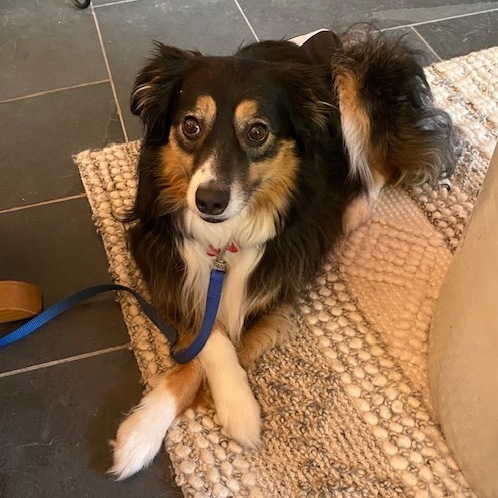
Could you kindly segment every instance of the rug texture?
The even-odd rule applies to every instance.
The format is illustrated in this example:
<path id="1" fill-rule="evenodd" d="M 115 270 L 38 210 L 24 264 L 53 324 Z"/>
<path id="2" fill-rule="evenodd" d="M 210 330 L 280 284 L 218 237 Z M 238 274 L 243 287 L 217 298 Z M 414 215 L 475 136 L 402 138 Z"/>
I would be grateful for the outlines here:
<path id="1" fill-rule="evenodd" d="M 291 342 L 266 354 L 249 373 L 250 381 L 263 413 L 263 447 L 256 451 L 246 451 L 223 434 L 213 409 L 188 410 L 169 430 L 165 444 L 174 467 L 177 482 L 187 497 L 392 497 L 469 497 L 474 495 L 449 452 L 434 415 L 429 392 L 426 366 L 429 327 L 440 285 L 464 231 L 498 137 L 498 47 L 433 65 L 426 70 L 438 104 L 449 112 L 463 133 L 464 152 L 449 188 L 384 189 L 372 220 L 358 229 L 333 252 L 315 284 L 302 301 Z M 136 166 L 139 143 L 135 142 L 81 153 L 76 158 L 100 235 L 103 239 L 114 281 L 144 291 L 140 276 L 125 247 L 123 226 L 115 218 L 132 206 L 136 183 Z M 144 316 L 133 299 L 127 295 L 118 296 L 145 385 L 156 374 L 172 366 L 165 339 Z"/>

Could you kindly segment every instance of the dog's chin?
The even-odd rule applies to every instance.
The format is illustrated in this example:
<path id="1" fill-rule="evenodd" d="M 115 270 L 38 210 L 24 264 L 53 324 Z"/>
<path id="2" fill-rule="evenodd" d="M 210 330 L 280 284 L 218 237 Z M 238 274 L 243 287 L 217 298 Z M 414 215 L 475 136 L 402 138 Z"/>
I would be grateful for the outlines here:
<path id="1" fill-rule="evenodd" d="M 195 219 L 211 224 L 218 224 L 232 220 L 242 214 L 246 205 L 245 203 L 240 203 L 236 205 L 232 205 L 228 207 L 225 211 L 217 215 L 208 214 L 200 212 L 196 207 L 192 207 L 189 202 L 188 209 Z"/>
<path id="2" fill-rule="evenodd" d="M 229 219 L 229 217 L 218 216 L 198 215 L 200 219 L 208 223 L 212 223 L 214 224 L 223 222 Z"/>

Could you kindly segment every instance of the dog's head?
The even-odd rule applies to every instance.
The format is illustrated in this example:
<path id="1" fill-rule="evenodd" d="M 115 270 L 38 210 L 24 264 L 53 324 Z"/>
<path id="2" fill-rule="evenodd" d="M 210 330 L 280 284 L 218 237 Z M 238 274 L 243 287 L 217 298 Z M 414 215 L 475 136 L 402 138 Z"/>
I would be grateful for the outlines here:
<path id="1" fill-rule="evenodd" d="M 247 47 L 232 57 L 205 57 L 200 54 L 160 45 L 154 57 L 138 76 L 132 93 L 131 110 L 143 120 L 145 131 L 143 147 L 157 152 L 156 177 L 161 186 L 159 198 L 163 212 L 186 210 L 207 223 L 218 223 L 233 219 L 242 213 L 257 213 L 262 211 L 276 219 L 283 217 L 303 175 L 303 161 L 312 169 L 311 159 L 326 138 L 332 110 L 327 103 L 329 96 L 327 76 L 317 68 L 306 62 L 298 48 L 286 42 L 270 42 Z"/>

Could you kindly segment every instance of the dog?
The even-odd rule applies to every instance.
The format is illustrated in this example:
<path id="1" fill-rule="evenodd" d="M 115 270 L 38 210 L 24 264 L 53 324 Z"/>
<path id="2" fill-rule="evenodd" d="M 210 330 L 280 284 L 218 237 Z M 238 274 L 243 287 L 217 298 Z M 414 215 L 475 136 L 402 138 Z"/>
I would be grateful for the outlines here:
<path id="1" fill-rule="evenodd" d="M 138 167 L 138 188 L 128 230 L 129 246 L 160 316 L 177 330 L 180 349 L 191 343 L 202 321 L 210 273 L 216 258 L 224 253 L 227 271 L 216 321 L 207 343 L 196 358 L 159 376 L 152 389 L 120 425 L 113 445 L 114 463 L 110 471 L 117 479 L 125 479 L 149 464 L 157 453 L 172 421 L 208 387 L 220 422 L 229 437 L 250 448 L 260 444 L 260 409 L 249 384 L 245 369 L 263 353 L 286 338 L 297 297 L 309 286 L 336 242 L 367 220 L 383 185 L 391 181 L 410 185 L 433 181 L 451 173 L 455 163 L 458 138 L 448 114 L 434 106 L 428 82 L 414 52 L 401 40 L 391 40 L 374 30 L 352 31 L 339 36 L 329 31 L 318 32 L 300 47 L 289 41 L 263 41 L 242 48 L 232 57 L 215 57 L 158 44 L 155 55 L 137 77 L 131 96 L 131 110 L 143 121 L 144 133 Z"/>

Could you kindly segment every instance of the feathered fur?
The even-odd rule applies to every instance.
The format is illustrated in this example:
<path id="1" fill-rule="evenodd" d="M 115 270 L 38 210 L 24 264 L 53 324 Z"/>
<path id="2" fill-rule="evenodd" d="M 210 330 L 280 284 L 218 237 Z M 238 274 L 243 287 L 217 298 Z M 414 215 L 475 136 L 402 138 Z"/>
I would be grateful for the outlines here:
<path id="1" fill-rule="evenodd" d="M 371 169 L 376 169 L 388 180 L 410 185 L 428 182 L 434 184 L 443 176 L 452 174 L 459 151 L 459 137 L 448 114 L 435 106 L 430 88 L 419 60 L 423 54 L 410 48 L 405 38 L 390 38 L 375 29 L 352 29 L 341 36 L 342 47 L 331 55 L 331 65 L 333 84 L 340 103 L 344 131 L 345 121 L 353 120 L 345 125 L 358 131 L 350 143 L 346 142 L 352 158 L 351 172 L 363 177 L 364 182 L 371 182 Z"/>

